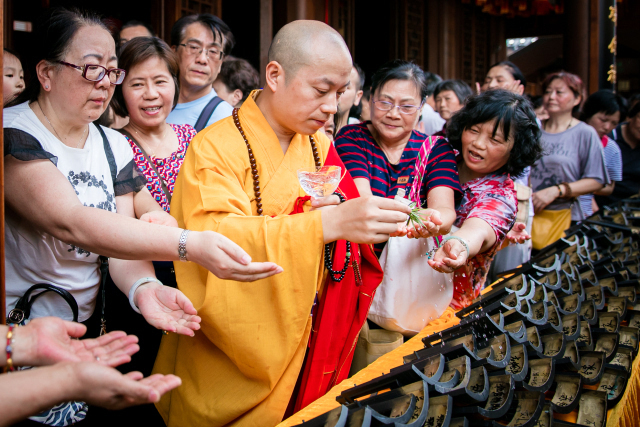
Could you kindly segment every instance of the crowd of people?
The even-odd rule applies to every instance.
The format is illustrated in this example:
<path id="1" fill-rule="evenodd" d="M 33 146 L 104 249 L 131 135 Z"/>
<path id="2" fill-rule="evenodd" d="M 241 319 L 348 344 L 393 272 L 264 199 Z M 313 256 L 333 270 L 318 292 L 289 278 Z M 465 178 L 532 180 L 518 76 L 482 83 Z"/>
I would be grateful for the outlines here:
<path id="1" fill-rule="evenodd" d="M 378 287 L 395 272 L 383 262 L 391 249 L 417 241 L 425 244 L 418 268 L 451 278 L 450 305 L 454 310 L 468 306 L 494 277 L 527 261 L 532 254 L 598 209 L 640 192 L 637 146 L 640 141 L 640 103 L 637 96 L 627 100 L 605 89 L 587 96 L 580 77 L 560 70 L 545 77 L 539 100 L 526 96 L 527 80 L 515 64 L 505 61 L 493 65 L 474 89 L 462 80 L 445 80 L 411 62 L 396 59 L 379 68 L 369 79 L 353 59 L 340 33 L 318 21 L 293 21 L 275 34 L 260 90 L 259 74 L 248 61 L 230 56 L 236 40 L 230 28 L 217 16 L 206 14 L 183 16 L 172 26 L 170 44 L 155 36 L 152 28 L 139 21 L 128 22 L 115 34 L 94 14 L 54 8 L 36 29 L 41 32 L 27 86 L 18 53 L 4 48 L 3 62 L 6 305 L 10 326 L 0 326 L 7 343 L 0 365 L 14 372 L 0 376 L 0 424 L 97 425 L 137 421 L 149 425 L 273 425 L 321 396 L 349 375 L 354 344 L 365 321 L 370 328 L 386 327 L 366 318 Z M 296 171 L 325 165 L 343 168 L 338 190 L 321 198 L 304 195 Z"/>

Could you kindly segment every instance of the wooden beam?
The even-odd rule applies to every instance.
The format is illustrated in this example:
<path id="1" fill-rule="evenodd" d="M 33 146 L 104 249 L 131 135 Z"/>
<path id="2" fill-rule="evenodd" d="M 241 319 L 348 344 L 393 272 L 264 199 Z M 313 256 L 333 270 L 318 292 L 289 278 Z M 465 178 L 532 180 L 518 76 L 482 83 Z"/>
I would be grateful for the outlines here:
<path id="1" fill-rule="evenodd" d="M 565 70 L 579 76 L 583 82 L 588 82 L 589 60 L 589 24 L 590 26 L 589 14 L 590 8 L 586 1 L 580 0 L 565 0 L 565 13 L 567 20 L 565 28 L 563 41 L 564 53 L 563 52 L 564 60 Z"/>
<path id="2" fill-rule="evenodd" d="M 589 73 L 588 82 L 585 82 L 588 89 L 588 93 L 592 93 L 598 90 L 599 81 L 599 43 L 600 33 L 599 24 L 600 16 L 599 18 L 600 9 L 599 4 L 600 0 L 590 0 L 590 16 L 589 43 L 590 47 L 589 56 Z"/>
<path id="3" fill-rule="evenodd" d="M 260 0 L 260 76 L 261 86 L 264 86 L 265 82 L 265 70 L 268 63 L 268 52 L 273 36 L 273 0 Z"/>

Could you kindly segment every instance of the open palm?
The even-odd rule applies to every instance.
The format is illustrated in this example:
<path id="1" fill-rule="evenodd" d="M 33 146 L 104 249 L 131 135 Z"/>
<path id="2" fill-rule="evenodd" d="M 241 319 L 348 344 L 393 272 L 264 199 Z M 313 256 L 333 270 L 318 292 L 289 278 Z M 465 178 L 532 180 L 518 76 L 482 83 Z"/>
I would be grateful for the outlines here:
<path id="1" fill-rule="evenodd" d="M 139 287 L 136 291 L 136 303 L 147 322 L 154 327 L 167 331 L 190 336 L 194 336 L 196 330 L 200 329 L 201 318 L 197 316 L 197 312 L 193 305 L 185 295 L 177 289 L 155 283 L 148 283 Z"/>
<path id="2" fill-rule="evenodd" d="M 25 327 L 20 327 L 16 333 L 15 357 L 16 364 L 24 366 L 40 366 L 49 365 L 64 361 L 95 361 L 108 366 L 117 366 L 130 361 L 130 356 L 139 350 L 137 337 L 121 331 L 115 331 L 94 339 L 75 339 L 85 335 L 86 327 L 82 324 L 63 320 L 56 317 L 44 317 L 32 320 Z"/>

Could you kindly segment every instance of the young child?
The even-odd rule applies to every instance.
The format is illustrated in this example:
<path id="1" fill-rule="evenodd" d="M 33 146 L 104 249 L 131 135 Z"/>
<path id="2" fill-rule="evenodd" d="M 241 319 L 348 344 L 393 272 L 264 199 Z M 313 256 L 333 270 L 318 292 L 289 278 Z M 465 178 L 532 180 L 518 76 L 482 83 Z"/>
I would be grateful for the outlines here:
<path id="1" fill-rule="evenodd" d="M 463 194 L 461 202 L 457 209 L 454 225 L 460 229 L 443 238 L 438 248 L 430 256 L 429 265 L 436 270 L 446 273 L 454 271 L 454 291 L 451 306 L 455 309 L 461 309 L 471 304 L 483 288 L 492 259 L 514 224 L 517 211 L 517 199 L 512 179 L 522 174 L 525 168 L 534 164 L 542 155 L 540 132 L 531 104 L 524 97 L 498 88 L 469 98 L 467 105 L 453 116 L 447 128 L 447 138 L 457 152 L 457 163 Z"/>
<path id="2" fill-rule="evenodd" d="M 5 48 L 3 52 L 3 108 L 7 106 L 11 101 L 15 100 L 25 87 L 23 71 L 21 62 L 17 56 Z"/>

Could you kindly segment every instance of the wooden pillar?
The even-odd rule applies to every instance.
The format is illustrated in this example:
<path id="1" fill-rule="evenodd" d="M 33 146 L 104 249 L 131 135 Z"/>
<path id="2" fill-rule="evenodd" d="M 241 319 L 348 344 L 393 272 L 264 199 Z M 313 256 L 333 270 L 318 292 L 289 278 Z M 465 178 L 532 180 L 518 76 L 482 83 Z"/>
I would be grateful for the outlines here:
<path id="1" fill-rule="evenodd" d="M 6 315 L 5 274 L 5 249 L 4 238 L 5 234 L 4 229 L 5 225 L 4 192 L 4 163 L 0 161 L 0 323 L 5 324 Z M 4 2 L 0 2 L 0 41 L 4 48 L 4 28 L 6 24 L 4 21 Z M 0 133 L 0 143 L 3 147 L 3 133 Z M 3 59 L 0 55 L 0 70 L 3 66 Z M 2 119 L 2 112 L 0 109 L 0 122 Z"/>
<path id="2" fill-rule="evenodd" d="M 261 86 L 264 86 L 265 82 L 265 70 L 268 63 L 268 52 L 273 36 L 273 0 L 260 0 L 260 78 Z"/>
<path id="3" fill-rule="evenodd" d="M 442 17 L 442 25 L 441 52 L 440 56 L 441 62 L 441 76 L 445 79 L 456 79 L 460 77 L 459 63 L 460 47 L 458 42 L 460 37 L 459 33 L 460 29 L 458 23 L 460 3 L 456 2 L 443 2 Z"/>
<path id="4" fill-rule="evenodd" d="M 589 13 L 590 11 L 589 2 L 584 0 L 565 0 L 565 8 L 564 13 L 566 17 L 566 25 L 563 39 L 564 43 L 564 60 L 565 70 L 577 75 L 586 83 L 588 82 L 589 72 Z"/>
<path id="5" fill-rule="evenodd" d="M 606 89 L 615 90 L 616 85 L 616 75 L 615 56 L 617 48 L 616 29 L 616 22 L 617 17 L 616 4 L 616 0 L 599 0 L 599 11 L 598 18 L 600 31 L 598 35 L 598 89 Z"/>
<path id="6" fill-rule="evenodd" d="M 426 50 L 426 57 L 425 70 L 431 72 L 441 75 L 440 62 L 440 50 L 439 46 L 441 41 L 440 37 L 439 24 L 441 22 L 440 15 L 440 3 L 436 0 L 427 0 L 426 9 L 426 19 L 427 27 L 425 48 Z"/>

